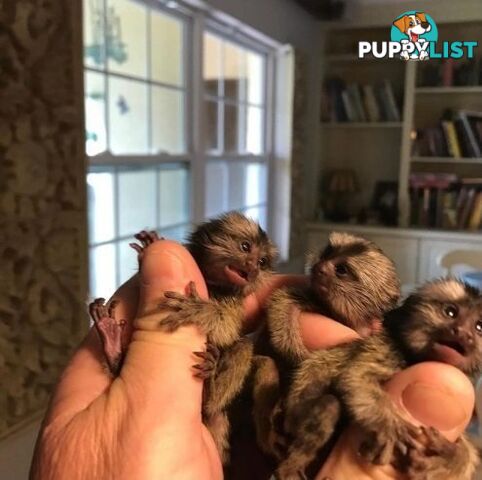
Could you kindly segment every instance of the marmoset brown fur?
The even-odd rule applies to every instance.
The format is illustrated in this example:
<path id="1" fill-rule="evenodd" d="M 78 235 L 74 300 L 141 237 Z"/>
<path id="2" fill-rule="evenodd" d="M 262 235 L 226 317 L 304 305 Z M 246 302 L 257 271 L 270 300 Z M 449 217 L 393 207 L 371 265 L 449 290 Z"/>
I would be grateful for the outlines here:
<path id="1" fill-rule="evenodd" d="M 203 410 L 205 423 L 213 435 L 222 459 L 225 464 L 228 458 L 229 423 L 226 408 L 240 391 L 250 370 L 253 351 L 252 341 L 241 337 L 244 314 L 242 301 L 247 295 L 253 292 L 270 277 L 277 254 L 276 248 L 262 228 L 255 222 L 237 212 L 230 212 L 200 225 L 189 237 L 187 247 L 197 263 L 207 283 L 210 299 L 205 301 L 199 298 L 192 283 L 186 296 L 173 292 L 165 292 L 167 300 L 160 305 L 175 311 L 160 323 L 160 328 L 172 332 L 181 326 L 191 324 L 198 325 L 207 336 L 208 342 L 207 352 L 195 352 L 203 361 L 194 367 L 199 371 L 198 375 L 206 380 Z"/>
<path id="2" fill-rule="evenodd" d="M 292 438 L 286 459 L 280 464 L 276 474 L 278 479 L 287 480 L 304 478 L 305 469 L 315 457 L 317 452 L 331 437 L 341 412 L 345 412 L 362 430 L 363 438 L 359 452 L 368 462 L 379 464 L 395 462 L 400 466 L 404 466 L 410 479 L 438 480 L 443 478 L 470 479 L 478 461 L 477 451 L 464 436 L 456 442 L 449 442 L 435 428 L 415 427 L 402 418 L 383 388 L 384 383 L 396 373 L 415 363 L 432 360 L 448 363 L 469 374 L 479 371 L 482 360 L 482 298 L 478 291 L 455 279 L 442 279 L 426 284 L 405 300 L 403 305 L 387 314 L 382 332 L 360 340 L 330 349 L 313 352 L 298 368 L 286 400 L 284 428 Z"/>
<path id="3" fill-rule="evenodd" d="M 284 288 L 273 293 L 267 309 L 267 327 L 258 344 L 257 353 L 264 354 L 274 358 L 276 363 L 271 364 L 271 369 L 275 368 L 275 364 L 279 370 L 279 395 L 283 396 L 288 388 L 293 370 L 309 353 L 302 340 L 298 317 L 303 312 L 310 312 L 325 315 L 355 330 L 362 335 L 370 333 L 371 325 L 377 318 L 380 322 L 385 313 L 396 305 L 400 295 L 400 285 L 393 262 L 387 257 L 377 245 L 363 238 L 343 233 L 333 232 L 329 237 L 328 245 L 322 249 L 311 269 L 310 285 L 304 288 Z M 255 408 L 255 419 L 258 441 L 262 449 L 269 454 L 279 457 L 280 453 L 274 445 L 280 438 L 273 434 L 273 426 L 267 419 L 274 416 L 264 409 Z M 272 382 L 277 377 L 265 363 L 261 372 L 256 372 L 254 382 L 255 388 L 271 392 L 275 391 L 276 387 Z"/>

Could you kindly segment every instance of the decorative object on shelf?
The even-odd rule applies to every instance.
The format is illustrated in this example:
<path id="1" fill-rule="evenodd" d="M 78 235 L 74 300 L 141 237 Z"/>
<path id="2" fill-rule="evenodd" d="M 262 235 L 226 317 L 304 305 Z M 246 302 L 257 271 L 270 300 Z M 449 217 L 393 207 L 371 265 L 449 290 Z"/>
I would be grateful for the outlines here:
<path id="1" fill-rule="evenodd" d="M 389 226 L 396 226 L 398 222 L 398 182 L 394 181 L 378 181 L 375 186 L 372 205 L 373 210 L 377 213 L 378 220 L 381 224 Z"/>
<path id="2" fill-rule="evenodd" d="M 355 194 L 359 192 L 359 185 L 356 173 L 350 169 L 334 169 L 327 173 L 324 191 L 325 193 L 322 198 L 323 202 L 323 210 L 326 218 L 337 222 L 346 221 L 355 214 L 353 207 Z"/>

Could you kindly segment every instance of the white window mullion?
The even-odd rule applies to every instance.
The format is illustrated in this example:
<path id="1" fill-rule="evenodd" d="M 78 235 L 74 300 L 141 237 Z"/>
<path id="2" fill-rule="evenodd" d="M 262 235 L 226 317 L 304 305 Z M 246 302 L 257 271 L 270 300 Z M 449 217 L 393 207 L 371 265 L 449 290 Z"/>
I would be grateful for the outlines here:
<path id="1" fill-rule="evenodd" d="M 205 137 L 204 139 L 205 132 L 203 127 L 204 121 L 204 95 L 203 62 L 204 48 L 203 36 L 205 28 L 203 14 L 196 14 L 193 18 L 190 47 L 191 71 L 190 79 L 192 87 L 192 107 L 190 110 L 192 130 L 192 138 L 193 160 L 191 164 L 191 189 L 192 193 L 191 200 L 191 217 L 194 223 L 200 222 L 205 219 L 206 190 L 206 158 L 204 153 Z"/>

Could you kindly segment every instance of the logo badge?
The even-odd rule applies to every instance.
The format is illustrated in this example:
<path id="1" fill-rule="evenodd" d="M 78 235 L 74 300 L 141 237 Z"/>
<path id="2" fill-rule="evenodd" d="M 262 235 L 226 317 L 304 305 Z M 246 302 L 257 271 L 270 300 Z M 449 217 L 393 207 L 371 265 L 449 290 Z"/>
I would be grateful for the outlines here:
<path id="1" fill-rule="evenodd" d="M 378 42 L 359 41 L 358 46 L 358 55 L 360 59 L 370 56 L 376 58 L 400 58 L 406 60 L 422 61 L 432 59 L 460 59 L 465 58 L 470 59 L 474 58 L 474 51 L 478 45 L 478 41 L 448 41 L 438 42 L 438 28 L 432 17 L 424 11 L 410 10 L 400 15 L 392 22 L 390 34 L 390 41 Z"/>
<path id="2" fill-rule="evenodd" d="M 407 11 L 395 19 L 392 25 L 391 32 L 391 41 L 401 43 L 402 47 L 401 58 L 406 59 L 425 60 L 429 58 L 429 49 L 430 41 L 436 43 L 438 39 L 438 30 L 436 24 L 430 15 L 423 12 L 413 11 Z"/>

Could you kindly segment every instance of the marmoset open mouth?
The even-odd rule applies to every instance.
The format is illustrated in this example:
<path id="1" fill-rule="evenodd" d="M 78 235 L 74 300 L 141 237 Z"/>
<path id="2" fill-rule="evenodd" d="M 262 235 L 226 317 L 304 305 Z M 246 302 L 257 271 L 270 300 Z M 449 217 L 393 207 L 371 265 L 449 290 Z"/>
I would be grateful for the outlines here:
<path id="1" fill-rule="evenodd" d="M 445 346 L 454 350 L 462 355 L 466 355 L 466 350 L 464 346 L 459 342 L 455 340 L 447 340 L 445 341 L 441 341 L 437 343 L 439 343 L 443 346 Z"/>
<path id="2" fill-rule="evenodd" d="M 225 266 L 225 272 L 228 279 L 231 283 L 241 286 L 245 285 L 249 282 L 248 279 L 249 274 L 245 271 L 232 265 Z"/>
<path id="3" fill-rule="evenodd" d="M 467 350 L 466 349 L 462 342 L 455 340 L 451 339 L 449 340 L 442 340 L 435 343 L 433 347 L 434 360 L 441 361 L 455 366 L 459 366 L 466 361 Z"/>

